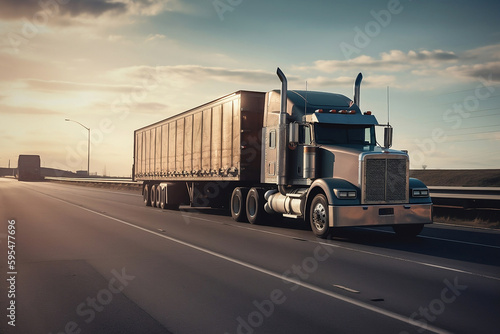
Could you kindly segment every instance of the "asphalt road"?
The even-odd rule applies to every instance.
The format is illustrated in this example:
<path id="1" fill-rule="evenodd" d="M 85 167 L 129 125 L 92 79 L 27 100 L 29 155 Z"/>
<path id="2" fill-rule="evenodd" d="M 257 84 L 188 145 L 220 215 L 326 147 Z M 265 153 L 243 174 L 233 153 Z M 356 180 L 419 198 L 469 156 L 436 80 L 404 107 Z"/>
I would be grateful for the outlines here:
<path id="1" fill-rule="evenodd" d="M 306 226 L 294 220 L 276 222 L 271 226 L 256 226 L 234 222 L 226 212 L 211 210 L 166 211 L 144 207 L 139 194 L 43 182 L 23 182 L 0 178 L 0 271 L 3 278 L 0 287 L 0 333 L 326 333 L 497 333 L 500 325 L 500 232 L 434 224 L 424 229 L 421 236 L 411 241 L 398 240 L 389 229 L 379 228 L 370 229 L 352 228 L 340 230 L 332 240 L 317 240 Z M 14 267 L 8 267 L 8 252 L 13 250 L 10 260 L 16 261 Z"/>

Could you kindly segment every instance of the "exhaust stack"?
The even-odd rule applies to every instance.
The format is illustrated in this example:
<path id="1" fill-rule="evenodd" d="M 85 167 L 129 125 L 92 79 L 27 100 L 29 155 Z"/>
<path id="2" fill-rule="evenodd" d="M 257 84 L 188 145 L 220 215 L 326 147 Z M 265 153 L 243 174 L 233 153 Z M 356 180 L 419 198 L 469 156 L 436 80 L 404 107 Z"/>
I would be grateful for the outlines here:
<path id="1" fill-rule="evenodd" d="M 287 184 L 286 165 L 286 153 L 287 148 L 286 137 L 286 125 L 287 103 L 287 79 L 285 75 L 278 66 L 277 70 L 277 74 L 282 84 L 281 89 L 281 99 L 279 120 L 278 133 L 277 159 L 278 161 L 278 189 L 282 195 L 286 195 L 284 188 Z"/>
<path id="2" fill-rule="evenodd" d="M 359 108 L 360 98 L 360 86 L 362 79 L 363 78 L 362 73 L 359 73 L 355 81 L 354 92 L 354 102 Z"/>

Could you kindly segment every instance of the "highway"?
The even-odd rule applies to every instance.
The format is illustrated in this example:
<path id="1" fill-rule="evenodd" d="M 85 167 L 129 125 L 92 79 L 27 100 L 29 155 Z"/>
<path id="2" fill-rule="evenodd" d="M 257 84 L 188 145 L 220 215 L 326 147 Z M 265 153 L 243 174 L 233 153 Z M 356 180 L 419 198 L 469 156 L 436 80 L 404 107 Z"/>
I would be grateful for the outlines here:
<path id="1" fill-rule="evenodd" d="M 0 271 L 3 279 L 0 285 L 0 333 L 245 333 L 497 333 L 500 326 L 500 232 L 435 224 L 426 227 L 420 236 L 413 240 L 400 240 L 387 228 L 350 228 L 341 230 L 330 240 L 317 239 L 307 227 L 295 220 L 279 221 L 263 226 L 235 223 L 225 211 L 205 209 L 185 209 L 169 211 L 144 206 L 139 192 L 110 190 L 45 182 L 24 182 L 0 178 Z M 14 250 L 15 267 L 8 267 L 8 250 Z"/>

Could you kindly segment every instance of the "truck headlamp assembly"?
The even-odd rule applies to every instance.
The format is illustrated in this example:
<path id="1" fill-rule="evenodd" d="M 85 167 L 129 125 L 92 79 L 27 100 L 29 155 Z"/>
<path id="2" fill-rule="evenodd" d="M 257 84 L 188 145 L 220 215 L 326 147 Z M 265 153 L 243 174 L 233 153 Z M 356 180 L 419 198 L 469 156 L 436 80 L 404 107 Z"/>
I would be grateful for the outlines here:
<path id="1" fill-rule="evenodd" d="M 357 197 L 357 192 L 352 190 L 340 189 L 334 189 L 335 196 L 339 199 L 356 199 Z"/>
<path id="2" fill-rule="evenodd" d="M 428 197 L 429 195 L 429 190 L 424 188 L 425 189 L 412 189 L 412 197 Z"/>

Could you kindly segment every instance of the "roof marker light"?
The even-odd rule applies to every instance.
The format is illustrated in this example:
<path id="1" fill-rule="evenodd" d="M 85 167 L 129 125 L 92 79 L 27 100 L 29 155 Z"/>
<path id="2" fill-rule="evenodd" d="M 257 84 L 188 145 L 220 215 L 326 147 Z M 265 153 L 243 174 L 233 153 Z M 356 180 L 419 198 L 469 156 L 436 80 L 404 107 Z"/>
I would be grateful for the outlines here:
<path id="1" fill-rule="evenodd" d="M 322 109 L 316 109 L 315 112 L 318 113 L 322 113 L 325 111 Z"/>
<path id="2" fill-rule="evenodd" d="M 371 111 L 367 111 L 363 114 L 366 115 L 372 115 L 372 112 Z"/>

